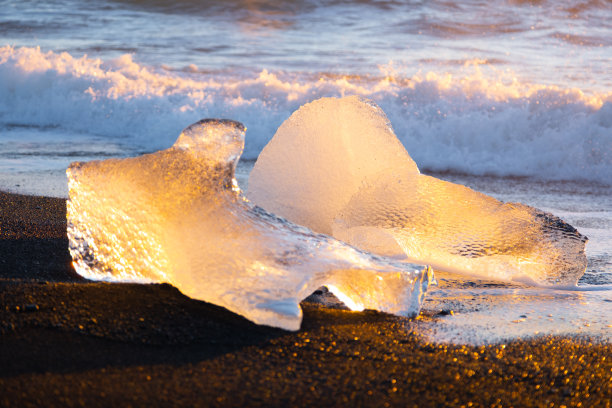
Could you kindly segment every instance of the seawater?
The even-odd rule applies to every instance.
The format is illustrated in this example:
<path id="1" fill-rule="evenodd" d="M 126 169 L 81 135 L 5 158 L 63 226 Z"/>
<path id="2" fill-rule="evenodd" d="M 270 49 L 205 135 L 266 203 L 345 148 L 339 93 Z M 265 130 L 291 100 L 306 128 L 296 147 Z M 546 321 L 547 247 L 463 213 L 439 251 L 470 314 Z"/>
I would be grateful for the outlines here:
<path id="1" fill-rule="evenodd" d="M 374 100 L 386 112 L 398 136 L 422 171 L 466 185 L 502 200 L 524 202 L 560 216 L 590 238 L 587 248 L 589 266 L 579 285 L 603 290 L 567 294 L 584 298 L 574 314 L 600 316 L 588 326 L 568 327 L 564 333 L 594 333 L 610 340 L 611 300 L 612 268 L 612 38 L 612 2 L 604 0 L 582 1 L 376 1 L 306 0 L 287 2 L 256 1 L 128 0 L 85 2 L 70 0 L 34 1 L 0 1 L 0 189 L 66 197 L 65 168 L 73 161 L 132 156 L 169 147 L 184 127 L 206 116 L 236 119 L 248 126 L 240 177 L 245 184 L 253 161 L 282 122 L 300 106 L 320 97 L 358 94 Z M 493 321 L 500 321 L 508 293 L 527 291 L 532 299 L 541 300 L 539 289 L 502 286 L 492 290 L 488 283 L 473 281 L 474 287 L 458 291 L 450 277 L 431 293 L 431 309 L 451 307 L 458 313 L 438 319 L 445 322 L 488 321 L 482 310 L 491 310 Z M 534 332 L 524 310 L 505 325 L 488 324 L 509 329 L 489 335 L 491 339 Z M 562 309 L 571 303 L 562 295 L 548 306 L 538 302 L 532 310 Z M 499 308 L 475 307 L 473 297 L 488 304 L 500 298 Z M 467 294 L 459 301 L 447 301 L 450 292 Z M 545 313 L 546 319 L 555 319 L 555 313 Z M 563 327 L 556 319 L 550 327 Z"/>

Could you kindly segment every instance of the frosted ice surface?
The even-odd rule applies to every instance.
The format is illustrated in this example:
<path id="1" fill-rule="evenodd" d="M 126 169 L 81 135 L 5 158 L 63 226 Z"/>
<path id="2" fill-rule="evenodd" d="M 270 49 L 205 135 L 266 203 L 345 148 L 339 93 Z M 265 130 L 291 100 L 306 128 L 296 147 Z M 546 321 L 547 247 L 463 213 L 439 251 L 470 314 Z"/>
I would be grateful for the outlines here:
<path id="1" fill-rule="evenodd" d="M 295 330 L 299 328 L 302 315 L 299 302 L 321 286 L 326 286 L 354 309 L 368 308 L 408 316 L 417 314 L 427 287 L 433 276 L 430 268 L 393 262 L 360 251 L 328 236 L 314 233 L 251 204 L 243 197 L 234 177 L 235 167 L 243 148 L 245 129 L 240 123 L 227 120 L 204 120 L 185 128 L 172 148 L 134 158 L 74 163 L 69 168 L 68 234 L 70 250 L 77 272 L 88 279 L 118 281 L 169 282 L 191 297 L 221 305 L 257 323 Z"/>
<path id="2" fill-rule="evenodd" d="M 286 120 L 260 155 L 250 176 L 248 197 L 255 203 L 294 222 L 328 234 L 365 250 L 388 256 L 403 256 L 412 262 L 425 263 L 440 269 L 504 280 L 521 280 L 544 284 L 574 285 L 586 269 L 585 238 L 572 227 L 553 215 L 523 204 L 502 202 L 466 187 L 420 174 L 417 167 L 395 135 L 384 112 L 372 102 L 356 97 L 338 98 L 323 98 L 302 107 Z"/>
<path id="3" fill-rule="evenodd" d="M 281 125 L 273 138 L 261 153 L 250 176 L 248 196 L 268 210 L 321 233 L 332 234 L 332 221 L 364 181 L 384 171 L 389 172 L 418 173 L 418 168 L 395 135 L 387 118 L 379 107 L 362 99 L 352 97 L 339 100 L 331 98 L 325 98 L 303 106 Z"/>

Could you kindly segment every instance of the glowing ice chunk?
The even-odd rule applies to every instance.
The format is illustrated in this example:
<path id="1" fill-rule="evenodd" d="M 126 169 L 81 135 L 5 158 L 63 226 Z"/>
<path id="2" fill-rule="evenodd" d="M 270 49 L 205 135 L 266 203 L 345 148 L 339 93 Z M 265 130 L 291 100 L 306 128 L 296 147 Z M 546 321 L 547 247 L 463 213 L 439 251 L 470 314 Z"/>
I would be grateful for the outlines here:
<path id="1" fill-rule="evenodd" d="M 234 178 L 234 170 L 243 147 L 245 129 L 240 123 L 227 120 L 204 120 L 185 129 L 172 148 L 135 158 L 117 159 L 72 164 L 69 169 L 68 233 L 70 250 L 77 272 L 92 280 L 170 282 L 188 296 L 223 306 L 258 323 L 294 330 L 299 328 L 302 315 L 299 302 L 321 286 L 330 285 L 355 306 L 408 316 L 417 314 L 425 292 L 432 277 L 431 268 L 391 262 L 355 249 L 328 236 L 314 233 L 254 206 L 243 198 Z"/>
<path id="2" fill-rule="evenodd" d="M 522 204 L 504 203 L 465 187 L 420 174 L 411 158 L 395 136 L 386 115 L 373 103 L 357 97 L 340 98 L 324 98 L 303 106 L 285 121 L 259 156 L 249 179 L 249 198 L 259 205 L 294 222 L 333 236 L 368 251 L 388 256 L 404 256 L 410 261 L 429 264 L 436 268 L 506 280 L 520 279 L 541 284 L 575 284 L 586 268 L 585 237 L 555 216 Z"/>
<path id="3" fill-rule="evenodd" d="M 418 173 L 418 168 L 394 134 L 390 123 L 380 108 L 373 103 L 354 97 L 340 100 L 325 98 L 303 106 L 280 126 L 276 134 L 260 154 L 249 179 L 249 198 L 268 210 L 321 233 L 331 234 L 333 220 L 360 186 L 363 181 L 384 171 L 400 171 L 406 173 Z"/>

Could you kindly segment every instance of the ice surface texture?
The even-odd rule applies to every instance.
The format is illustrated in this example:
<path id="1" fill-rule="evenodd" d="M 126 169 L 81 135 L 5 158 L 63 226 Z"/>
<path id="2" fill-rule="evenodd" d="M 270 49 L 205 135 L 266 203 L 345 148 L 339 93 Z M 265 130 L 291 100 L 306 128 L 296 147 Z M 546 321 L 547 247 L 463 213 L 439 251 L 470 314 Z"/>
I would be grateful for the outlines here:
<path id="1" fill-rule="evenodd" d="M 440 269 L 506 280 L 520 279 L 541 284 L 574 285 L 586 269 L 585 243 L 586 238 L 556 216 L 522 204 L 501 202 L 491 197 L 462 186 L 420 174 L 417 166 L 396 137 L 384 112 L 372 102 L 356 97 L 324 98 L 303 106 L 281 125 L 274 137 L 261 153 L 250 176 L 248 197 L 255 203 L 294 222 L 333 236 L 367 251 L 389 256 L 405 256 L 410 261 L 428 264 Z"/>
<path id="2" fill-rule="evenodd" d="M 221 305 L 257 323 L 295 330 L 299 328 L 302 315 L 299 302 L 321 286 L 326 286 L 353 309 L 369 308 L 406 316 L 417 314 L 432 275 L 431 268 L 393 262 L 360 251 L 328 236 L 314 233 L 251 204 L 242 196 L 234 177 L 235 167 L 243 148 L 245 129 L 240 123 L 227 120 L 204 120 L 185 128 L 172 148 L 139 157 L 72 164 L 67 171 L 69 180 L 68 223 L 69 246 L 77 272 L 88 279 L 119 281 L 169 282 L 191 297 Z"/>

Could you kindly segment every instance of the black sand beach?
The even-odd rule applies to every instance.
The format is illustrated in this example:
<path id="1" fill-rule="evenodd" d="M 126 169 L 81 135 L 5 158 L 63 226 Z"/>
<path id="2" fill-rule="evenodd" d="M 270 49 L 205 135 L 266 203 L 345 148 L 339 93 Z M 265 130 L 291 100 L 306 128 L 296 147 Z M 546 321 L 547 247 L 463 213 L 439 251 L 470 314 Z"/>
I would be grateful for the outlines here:
<path id="1" fill-rule="evenodd" d="M 88 281 L 78 276 L 71 267 L 67 246 L 64 200 L 0 193 L 0 406 L 203 406 L 237 407 L 248 406 L 313 406 L 484 407 L 610 407 L 612 398 L 612 345 L 575 338 L 549 337 L 519 340 L 507 344 L 479 347 L 429 344 L 407 328 L 406 319 L 370 311 L 358 313 L 324 306 L 308 299 L 302 303 L 304 318 L 301 330 L 295 333 L 256 325 L 218 306 L 185 297 L 171 285 L 108 284 Z"/>

